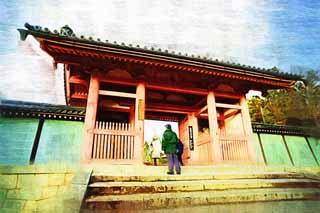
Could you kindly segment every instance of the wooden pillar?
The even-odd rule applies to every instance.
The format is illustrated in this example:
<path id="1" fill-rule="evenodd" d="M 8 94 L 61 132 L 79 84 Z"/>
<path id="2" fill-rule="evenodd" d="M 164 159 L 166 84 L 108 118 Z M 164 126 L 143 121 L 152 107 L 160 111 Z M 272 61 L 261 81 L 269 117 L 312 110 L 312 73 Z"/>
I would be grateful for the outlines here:
<path id="1" fill-rule="evenodd" d="M 130 113 L 129 116 L 129 124 L 134 126 L 135 122 L 135 110 L 134 106 L 130 106 L 129 113 Z"/>
<path id="2" fill-rule="evenodd" d="M 187 117 L 188 119 L 188 126 L 192 126 L 193 130 L 193 136 L 194 150 L 192 151 L 190 151 L 190 164 L 195 164 L 199 162 L 199 151 L 197 146 L 198 132 L 198 121 L 196 115 L 195 117 L 195 113 L 188 113 Z"/>
<path id="3" fill-rule="evenodd" d="M 96 117 L 98 104 L 99 90 L 99 79 L 98 77 L 95 73 L 91 74 L 91 75 L 89 88 L 87 102 L 85 119 L 84 130 L 84 137 L 83 142 L 81 148 L 81 161 L 84 162 L 88 162 L 91 158 L 92 150 L 93 136 L 94 138 L 93 131 L 95 127 Z"/>
<path id="4" fill-rule="evenodd" d="M 212 148 L 211 156 L 214 163 L 218 163 L 221 162 L 222 158 L 221 150 L 220 148 L 219 141 L 219 137 L 218 133 L 219 129 L 218 125 L 217 116 L 216 105 L 214 93 L 213 91 L 209 91 L 208 95 L 207 96 L 208 116 L 209 126 L 210 131 L 210 136 Z"/>
<path id="5" fill-rule="evenodd" d="M 70 82 L 69 84 L 70 78 L 70 65 L 65 64 L 64 67 L 65 65 L 65 78 L 66 94 L 66 105 L 69 105 L 70 101 L 70 95 L 71 97 L 70 90 Z"/>
<path id="6" fill-rule="evenodd" d="M 254 162 L 256 162 L 256 155 L 253 142 L 253 133 L 250 116 L 248 107 L 245 96 L 240 97 L 241 113 L 244 131 L 248 142 L 248 149 L 249 159 Z"/>
<path id="7" fill-rule="evenodd" d="M 143 82 L 139 82 L 136 89 L 136 93 L 135 112 L 135 130 L 136 132 L 134 150 L 134 158 L 137 162 L 138 163 L 143 163 L 143 157 L 144 137 L 144 130 L 145 100 L 145 83 Z"/>
<path id="8" fill-rule="evenodd" d="M 225 117 L 224 113 L 221 113 L 219 117 L 220 117 L 219 121 L 218 121 L 219 123 L 220 135 L 225 136 L 226 134 L 225 121 Z"/>

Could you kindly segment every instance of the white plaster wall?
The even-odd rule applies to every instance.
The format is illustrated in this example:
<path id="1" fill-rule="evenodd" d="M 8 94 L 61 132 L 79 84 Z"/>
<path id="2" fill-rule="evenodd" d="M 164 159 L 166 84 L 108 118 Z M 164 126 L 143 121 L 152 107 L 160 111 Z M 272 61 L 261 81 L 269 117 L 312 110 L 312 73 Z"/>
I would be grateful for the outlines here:
<path id="1" fill-rule="evenodd" d="M 17 52 L 3 56 L 2 55 L 0 66 L 1 75 L 0 80 L 0 98 L 5 99 L 34 102 L 58 104 L 65 105 L 65 100 L 64 93 L 63 66 L 60 64 L 56 70 L 54 66 L 52 58 L 40 49 L 37 42 L 32 37 L 28 37 L 28 39 L 24 42 L 19 41 Z"/>

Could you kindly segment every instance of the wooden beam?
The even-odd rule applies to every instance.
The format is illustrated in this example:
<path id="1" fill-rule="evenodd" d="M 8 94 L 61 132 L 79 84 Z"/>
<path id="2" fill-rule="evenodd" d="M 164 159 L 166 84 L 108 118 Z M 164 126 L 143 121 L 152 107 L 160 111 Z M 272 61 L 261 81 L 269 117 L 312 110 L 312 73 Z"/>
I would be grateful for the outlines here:
<path id="1" fill-rule="evenodd" d="M 71 95 L 71 98 L 74 99 L 82 99 L 86 100 L 88 97 L 88 95 L 87 94 L 83 94 L 75 93 Z"/>
<path id="2" fill-rule="evenodd" d="M 196 117 L 209 108 L 208 107 L 207 105 L 205 106 L 196 112 L 195 115 Z"/>
<path id="3" fill-rule="evenodd" d="M 198 108 L 191 107 L 185 106 L 174 105 L 166 104 L 147 104 L 146 109 L 148 111 L 164 112 L 175 113 L 182 114 L 186 114 L 192 112 L 194 112 L 198 110 Z"/>
<path id="4" fill-rule="evenodd" d="M 206 95 L 208 94 L 207 90 L 196 88 L 190 88 L 175 87 L 166 85 L 154 84 L 148 84 L 145 86 L 149 89 L 157 90 L 161 91 L 165 91 L 181 93 L 189 94 L 200 95 Z"/>
<path id="5" fill-rule="evenodd" d="M 187 87 L 189 88 L 175 86 L 175 87 L 162 84 L 147 83 L 146 86 L 147 89 L 150 89 L 162 91 L 167 91 L 180 93 L 189 94 L 199 95 L 206 96 L 208 93 L 208 91 L 204 89 Z M 130 86 L 136 86 L 138 83 L 138 81 L 131 79 L 112 79 L 106 78 L 100 74 L 100 78 L 101 82 L 109 83 L 114 84 Z M 215 97 L 220 97 L 232 99 L 240 99 L 242 95 L 228 93 L 216 92 L 215 93 Z M 207 101 L 206 97 L 203 98 L 205 99 L 203 99 L 196 104 L 195 105 L 195 106 L 199 106 Z"/>
<path id="6" fill-rule="evenodd" d="M 204 119 L 208 119 L 208 114 L 206 113 L 201 113 L 203 114 L 199 114 L 197 117 L 197 118 Z M 222 116 L 221 117 L 219 113 L 217 113 L 217 119 L 220 120 L 221 120 Z"/>
<path id="7" fill-rule="evenodd" d="M 239 113 L 239 109 L 229 109 L 231 110 L 227 110 L 224 114 L 224 119 L 226 119 L 235 115 Z"/>
<path id="8" fill-rule="evenodd" d="M 181 93 L 189 94 L 202 95 L 207 95 L 207 90 L 196 88 L 192 88 L 176 87 L 170 86 L 163 84 L 155 84 L 150 83 L 146 84 L 146 86 L 147 89 L 151 89 L 161 91 L 167 91 Z M 135 80 L 127 79 L 108 79 L 102 76 L 101 77 L 101 82 L 104 82 L 114 84 L 131 86 L 135 86 L 139 83 Z"/>
<path id="9" fill-rule="evenodd" d="M 208 114 L 206 113 L 202 114 L 200 114 L 196 117 L 198 118 L 203 119 L 208 119 Z"/>
<path id="10" fill-rule="evenodd" d="M 242 95 L 229 93 L 215 92 L 215 97 L 219 97 L 233 99 L 239 99 L 242 97 L 240 96 Z"/>
<path id="11" fill-rule="evenodd" d="M 220 103 L 216 103 L 216 107 L 224 108 L 233 109 L 242 109 L 242 106 L 238 105 L 228 104 Z"/>
<path id="12" fill-rule="evenodd" d="M 164 84 L 159 84 L 147 83 L 146 86 L 147 89 L 151 89 L 155 90 L 164 91 L 174 92 L 188 94 L 200 95 L 205 96 L 208 94 L 208 91 L 204 89 L 187 87 L 189 88 L 174 86 L 176 87 L 166 85 Z M 136 86 L 138 82 L 135 80 L 129 79 L 123 80 L 125 79 L 108 79 L 104 77 L 101 74 L 100 80 L 101 78 L 101 82 L 109 83 L 114 84 L 130 86 Z M 242 95 L 228 93 L 216 92 L 215 93 L 215 97 L 220 97 L 232 99 L 240 99 Z M 204 103 L 206 102 L 206 97 L 205 98 L 198 102 L 195 106 L 199 106 Z"/>
<path id="13" fill-rule="evenodd" d="M 71 76 L 69 80 L 70 83 L 76 84 L 80 84 L 86 87 L 87 89 L 88 87 L 88 82 L 86 80 L 82 79 L 81 79 L 77 76 Z"/>
<path id="14" fill-rule="evenodd" d="M 146 111 L 157 112 L 173 113 L 178 114 L 186 114 L 189 112 L 185 111 L 177 110 L 169 109 L 171 110 L 167 109 L 153 108 L 148 108 L 147 106 Z"/>
<path id="15" fill-rule="evenodd" d="M 136 98 L 137 96 L 136 94 L 130 93 L 121 92 L 113 91 L 99 90 L 99 95 L 112 96 L 118 97 L 131 98 Z"/>
<path id="16" fill-rule="evenodd" d="M 130 112 L 130 108 L 128 107 L 104 107 L 103 109 L 107 111 L 118 112 L 126 112 L 126 113 Z"/>
<path id="17" fill-rule="evenodd" d="M 101 74 L 100 76 L 101 82 L 107 83 L 120 85 L 133 86 L 137 86 L 138 82 L 134 80 L 129 79 L 123 80 L 125 79 L 108 79 L 104 77 Z"/>

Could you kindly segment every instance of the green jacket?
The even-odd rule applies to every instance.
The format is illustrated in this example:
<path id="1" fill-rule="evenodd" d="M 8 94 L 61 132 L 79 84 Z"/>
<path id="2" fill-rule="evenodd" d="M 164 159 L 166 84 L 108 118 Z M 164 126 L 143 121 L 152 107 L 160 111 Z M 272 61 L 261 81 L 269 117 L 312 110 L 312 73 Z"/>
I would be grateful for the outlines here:
<path id="1" fill-rule="evenodd" d="M 167 154 L 176 154 L 177 147 L 177 143 L 178 139 L 176 133 L 169 129 L 168 129 L 163 133 L 162 142 L 162 150 Z"/>

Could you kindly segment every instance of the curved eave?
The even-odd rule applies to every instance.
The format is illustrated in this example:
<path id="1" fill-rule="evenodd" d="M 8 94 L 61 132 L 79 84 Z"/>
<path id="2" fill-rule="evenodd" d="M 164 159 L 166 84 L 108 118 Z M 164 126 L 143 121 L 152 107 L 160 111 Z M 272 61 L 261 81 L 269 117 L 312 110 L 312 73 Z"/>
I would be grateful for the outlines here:
<path id="1" fill-rule="evenodd" d="M 86 51 L 93 56 L 97 53 L 104 55 L 108 58 L 107 54 L 116 57 L 126 57 L 130 62 L 130 58 L 134 58 L 148 61 L 148 63 L 165 63 L 180 66 L 181 69 L 184 70 L 220 76 L 224 77 L 250 81 L 266 84 L 270 84 L 277 87 L 284 88 L 288 88 L 293 86 L 297 80 L 301 80 L 296 76 L 291 76 L 286 78 L 278 74 L 274 74 L 237 68 L 227 65 L 219 65 L 195 58 L 174 55 L 170 54 L 160 53 L 156 51 L 147 50 L 136 48 L 88 40 L 79 39 L 66 36 L 62 36 L 58 34 L 46 33 L 35 31 L 18 29 L 23 40 L 29 33 L 33 36 L 40 42 L 52 47 L 51 49 L 53 52 L 55 47 L 64 48 L 65 52 L 69 50 L 68 54 L 72 54 L 76 55 L 80 53 L 79 51 Z"/>
<path id="2" fill-rule="evenodd" d="M 61 120 L 84 121 L 85 115 L 85 108 L 73 107 L 57 105 L 46 104 L 40 103 L 36 103 L 17 101 L 3 100 L 0 106 L 0 116 L 6 117 L 29 118 L 39 118 L 46 119 Z"/>

